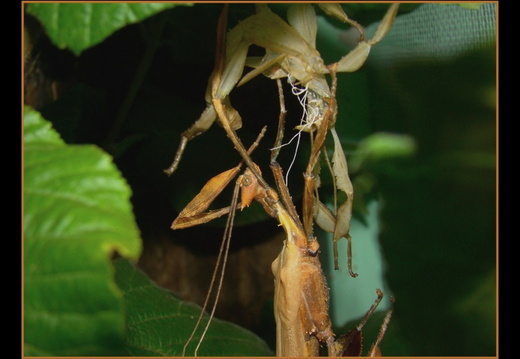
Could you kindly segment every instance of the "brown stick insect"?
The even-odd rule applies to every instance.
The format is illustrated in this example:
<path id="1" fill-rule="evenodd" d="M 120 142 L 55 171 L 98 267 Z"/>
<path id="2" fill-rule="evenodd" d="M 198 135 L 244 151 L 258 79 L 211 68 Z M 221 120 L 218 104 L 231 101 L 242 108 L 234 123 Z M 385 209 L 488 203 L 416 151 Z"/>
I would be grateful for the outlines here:
<path id="1" fill-rule="evenodd" d="M 230 105 L 227 96 L 238 80 L 243 66 L 236 70 L 237 56 L 233 54 L 231 60 L 227 61 L 230 47 L 225 45 L 225 31 L 226 15 L 225 10 L 219 20 L 219 33 L 216 64 L 208 86 L 211 101 L 201 117 L 184 138 L 169 173 L 174 171 L 187 141 L 216 120 L 207 121 L 208 117 L 216 117 L 235 146 L 247 168 L 236 182 L 231 206 L 220 210 L 203 213 L 218 194 L 238 173 L 242 164 L 212 178 L 172 224 L 173 229 L 183 228 L 206 222 L 224 214 L 229 214 L 221 253 L 224 253 L 223 266 L 225 265 L 227 252 L 224 246 L 229 246 L 235 211 L 238 207 L 239 190 L 242 194 L 240 208 L 246 207 L 254 200 L 258 201 L 269 215 L 277 219 L 287 235 L 280 253 L 272 265 L 275 282 L 275 314 L 277 338 L 277 356 L 319 356 L 320 343 L 324 343 L 330 356 L 349 352 L 351 344 L 341 341 L 336 341 L 328 314 L 329 290 L 318 259 L 319 244 L 312 232 L 315 201 L 314 197 L 315 185 L 313 172 L 328 130 L 333 128 L 336 113 L 335 94 L 337 81 L 336 74 L 341 61 L 322 69 L 317 74 L 331 73 L 332 87 L 318 104 L 323 107 L 323 115 L 311 124 L 316 132 L 305 177 L 306 192 L 304 199 L 303 224 L 299 218 L 283 178 L 282 171 L 276 160 L 278 150 L 273 151 L 270 166 L 274 176 L 278 192 L 271 188 L 263 178 L 259 167 L 252 160 L 250 155 L 264 131 L 247 152 L 235 131 L 234 124 L 238 114 Z M 276 55 L 276 61 L 270 61 L 268 66 L 257 66 L 263 71 L 284 69 L 286 77 L 293 76 L 298 68 L 283 63 L 289 56 L 300 56 L 298 51 L 293 55 L 284 50 L 283 54 Z M 281 108 L 279 129 L 283 128 L 285 112 L 279 74 L 277 78 Z M 237 42 L 236 37 L 230 36 L 231 49 L 247 49 L 250 40 Z M 280 149 L 283 131 L 279 130 L 274 149 Z M 271 20 L 277 19 L 261 8 L 257 15 L 262 14 Z M 315 80 L 323 85 L 321 77 L 311 76 L 306 85 Z M 361 49 L 369 48 L 371 43 L 367 42 Z M 250 25 L 238 32 L 243 35 Z M 342 162 L 341 155 L 337 155 L 336 162 Z M 245 61 L 245 56 L 239 56 L 239 61 Z M 394 10 L 389 12 L 392 19 L 395 14 Z M 273 52 L 274 46 L 265 48 Z M 344 183 L 339 188 L 346 188 Z M 306 82 L 300 78 L 299 83 Z M 353 62 L 345 61 L 352 66 Z M 290 66 L 289 72 L 285 67 Z"/>
<path id="2" fill-rule="evenodd" d="M 181 141 L 172 163 L 165 171 L 170 176 L 177 168 L 188 141 L 204 132 L 217 120 L 222 126 L 247 165 L 265 188 L 266 184 L 260 177 L 247 157 L 245 149 L 234 131 L 241 127 L 242 120 L 239 113 L 232 107 L 228 96 L 235 86 L 239 86 L 261 74 L 273 79 L 287 78 L 291 86 L 299 86 L 306 94 L 306 122 L 295 129 L 310 133 L 313 144 L 311 157 L 304 175 L 305 182 L 304 203 L 312 199 L 313 205 L 304 207 L 303 224 L 307 233 L 312 233 L 312 226 L 315 220 L 320 227 L 333 234 L 335 268 L 339 268 L 338 261 L 337 241 L 342 238 L 348 239 L 348 267 L 352 276 L 356 276 L 352 269 L 350 230 L 350 220 L 352 215 L 353 189 L 348 173 L 347 162 L 335 127 L 337 108 L 325 76 L 331 72 L 331 66 L 337 72 L 352 72 L 358 70 L 365 62 L 372 46 L 378 43 L 389 31 L 398 10 L 398 4 L 392 4 L 377 29 L 372 39 L 367 40 L 362 27 L 347 16 L 339 4 L 318 4 L 326 13 L 355 27 L 360 33 L 359 43 L 354 49 L 333 65 L 327 67 L 316 48 L 317 21 L 314 7 L 310 4 L 291 4 L 288 11 L 287 22 L 271 11 L 266 4 L 256 4 L 257 13 L 242 21 L 228 33 L 225 51 L 225 60 L 221 62 L 220 79 L 217 87 L 214 81 L 210 81 L 206 93 L 207 106 L 197 121 L 181 135 Z M 333 211 L 320 201 L 317 190 L 319 186 L 319 166 L 316 166 L 329 129 L 334 141 L 334 151 L 331 168 L 335 188 L 345 193 L 346 201 L 339 205 L 335 202 Z M 252 43 L 263 48 L 266 52 L 263 58 L 247 57 L 248 48 Z M 245 66 L 255 68 L 241 78 Z M 217 99 L 219 108 L 215 103 Z"/>

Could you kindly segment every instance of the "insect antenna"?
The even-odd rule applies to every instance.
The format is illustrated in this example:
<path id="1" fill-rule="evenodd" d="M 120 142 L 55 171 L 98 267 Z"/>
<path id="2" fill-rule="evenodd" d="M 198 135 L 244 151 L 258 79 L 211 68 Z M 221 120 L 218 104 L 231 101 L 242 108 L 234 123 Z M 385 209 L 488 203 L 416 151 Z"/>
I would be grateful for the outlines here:
<path id="1" fill-rule="evenodd" d="M 195 326 L 189 338 L 183 348 L 182 356 L 185 356 L 187 347 L 195 335 L 201 322 L 211 296 L 213 292 L 214 286 L 218 276 L 219 280 L 211 312 L 205 327 L 202 333 L 194 352 L 194 356 L 196 356 L 210 325 L 215 313 L 223 282 L 231 240 L 232 232 L 237 205 L 240 187 L 240 178 L 238 179 L 235 185 L 231 204 L 222 241 L 210 284 L 206 298 L 200 314 Z M 219 277 L 219 270 L 221 264 L 220 275 Z"/>

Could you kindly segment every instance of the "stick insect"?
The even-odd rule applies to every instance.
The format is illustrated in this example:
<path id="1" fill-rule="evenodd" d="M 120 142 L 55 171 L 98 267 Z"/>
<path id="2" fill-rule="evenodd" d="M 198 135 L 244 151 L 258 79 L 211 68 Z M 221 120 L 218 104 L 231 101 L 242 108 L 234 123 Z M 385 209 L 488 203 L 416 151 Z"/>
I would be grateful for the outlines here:
<path id="1" fill-rule="evenodd" d="M 303 224 L 306 232 L 311 234 L 314 221 L 323 229 L 333 234 L 335 268 L 339 269 L 337 242 L 342 238 L 346 238 L 348 242 L 347 252 L 349 273 L 353 276 L 357 276 L 352 269 L 351 240 L 349 233 L 353 199 L 353 187 L 348 174 L 348 167 L 339 137 L 334 127 L 337 109 L 335 101 L 331 100 L 331 90 L 325 78 L 325 74 L 330 74 L 332 67 L 334 72 L 352 72 L 358 70 L 365 62 L 372 46 L 378 43 L 388 32 L 397 13 L 398 4 L 391 5 L 376 31 L 372 39 L 367 40 L 362 27 L 347 16 L 339 4 L 318 4 L 326 13 L 355 27 L 360 33 L 359 45 L 333 65 L 327 67 L 316 48 L 317 21 L 314 7 L 310 4 L 292 4 L 288 9 L 288 23 L 272 12 L 266 4 L 256 4 L 257 12 L 241 22 L 228 33 L 225 51 L 225 60 L 220 63 L 220 80 L 217 87 L 214 80 L 209 82 L 206 94 L 207 106 L 197 121 L 181 135 L 181 141 L 172 163 L 164 172 L 170 175 L 176 170 L 188 142 L 205 131 L 217 120 L 221 124 L 245 162 L 264 187 L 267 185 L 256 171 L 235 131 L 241 127 L 242 120 L 239 114 L 232 106 L 228 96 L 235 86 L 240 86 L 262 73 L 272 79 L 286 78 L 292 86 L 301 86 L 305 92 L 307 99 L 307 121 L 296 129 L 311 133 L 312 147 L 311 157 L 304 174 L 305 188 L 303 201 L 308 202 L 311 198 L 314 206 L 304 207 Z M 334 142 L 334 151 L 331 168 L 335 188 L 345 193 L 347 199 L 339 206 L 335 202 L 333 211 L 320 201 L 317 190 L 319 182 L 319 169 L 317 165 L 328 131 L 331 132 Z M 247 57 L 248 48 L 252 44 L 262 47 L 267 51 L 263 58 Z M 247 66 L 255 68 L 242 77 L 243 70 Z"/>
<path id="2" fill-rule="evenodd" d="M 172 229 L 183 228 L 203 223 L 226 213 L 229 214 L 222 244 L 221 252 L 227 253 L 240 189 L 242 197 L 240 206 L 241 210 L 255 200 L 261 204 L 266 212 L 277 220 L 285 232 L 286 236 L 280 253 L 272 264 L 275 286 L 274 310 L 275 314 L 277 342 L 276 351 L 277 356 L 319 356 L 320 343 L 324 343 L 330 356 L 335 356 L 339 350 L 347 350 L 344 343 L 336 342 L 328 313 L 329 292 L 318 257 L 319 251 L 319 243 L 312 233 L 299 218 L 286 185 L 283 179 L 282 169 L 276 161 L 278 151 L 272 151 L 270 167 L 273 173 L 278 192 L 269 186 L 262 176 L 260 169 L 251 159 L 250 154 L 263 135 L 263 131 L 250 150 L 246 151 L 231 125 L 229 115 L 218 92 L 225 72 L 224 62 L 225 24 L 225 10 L 219 20 L 219 40 L 217 44 L 217 57 L 214 71 L 211 78 L 211 94 L 213 107 L 228 136 L 232 141 L 247 167 L 236 182 L 231 206 L 222 210 L 213 211 L 208 214 L 203 213 L 211 202 L 238 173 L 242 162 L 236 167 L 220 174 L 211 179 L 173 222 Z M 332 86 L 326 112 L 323 117 L 324 124 L 318 130 L 309 162 L 309 168 L 313 167 L 324 140 L 335 104 L 336 77 L 337 63 L 328 67 L 332 78 Z M 283 124 L 285 112 L 281 82 L 277 79 L 280 97 L 280 123 Z M 314 198 L 307 196 L 304 203 L 305 213 L 311 213 Z M 279 130 L 274 148 L 279 148 L 284 132 Z M 211 292 L 216 274 L 214 274 L 210 288 Z M 223 271 L 226 259 L 224 254 Z"/>

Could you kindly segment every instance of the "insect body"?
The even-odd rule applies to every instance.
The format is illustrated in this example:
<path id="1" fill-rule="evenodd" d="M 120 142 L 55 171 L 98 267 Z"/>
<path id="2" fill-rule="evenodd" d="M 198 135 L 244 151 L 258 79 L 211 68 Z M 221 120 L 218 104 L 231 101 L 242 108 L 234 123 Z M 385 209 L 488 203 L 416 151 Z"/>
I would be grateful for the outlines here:
<path id="1" fill-rule="evenodd" d="M 344 237 L 349 239 L 350 219 L 352 211 L 353 189 L 349 179 L 346 161 L 339 138 L 334 127 L 336 119 L 336 104 L 333 98 L 334 89 L 330 88 L 325 77 L 334 68 L 333 72 L 353 72 L 360 68 L 366 60 L 372 46 L 379 42 L 390 29 L 398 9 L 398 4 L 391 5 L 372 39 L 366 41 L 363 28 L 347 16 L 339 4 L 319 4 L 326 13 L 356 27 L 360 34 L 360 42 L 355 48 L 332 66 L 326 66 L 316 47 L 317 22 L 314 7 L 310 4 L 291 4 L 288 11 L 287 22 L 271 11 L 266 4 L 256 4 L 257 12 L 242 21 L 227 34 L 225 48 L 224 43 L 220 44 L 222 55 L 219 65 L 219 71 L 215 71 L 210 80 L 206 93 L 206 108 L 196 122 L 181 135 L 181 141 L 172 164 L 164 171 L 170 176 L 177 168 L 188 141 L 207 130 L 217 118 L 254 174 L 253 165 L 246 159 L 245 150 L 234 132 L 241 127 L 242 120 L 239 114 L 231 105 L 229 95 L 235 86 L 240 86 L 262 73 L 272 79 L 287 78 L 291 86 L 300 86 L 306 93 L 307 118 L 304 124 L 296 129 L 311 133 L 316 132 L 316 139 L 313 143 L 312 158 L 304 175 L 307 189 L 305 193 L 312 198 L 314 203 L 309 213 L 304 213 L 303 222 L 306 230 L 310 232 L 314 217 L 318 225 L 328 232 L 333 233 L 335 266 L 338 267 L 337 241 Z M 328 130 L 334 135 L 334 151 L 332 171 L 338 188 L 346 194 L 346 200 L 332 211 L 319 201 L 316 195 L 316 177 L 320 175 L 315 170 Z M 264 48 L 266 53 L 262 58 L 247 57 L 248 49 L 251 43 Z M 255 68 L 242 77 L 245 65 Z M 224 31 L 225 24 L 220 24 L 220 31 Z M 320 127 L 324 127 L 320 136 Z M 214 81 L 217 74 L 219 81 Z M 349 270 L 352 263 L 349 259 Z"/>
<path id="2" fill-rule="evenodd" d="M 187 142 L 207 129 L 217 118 L 247 167 L 236 183 L 231 206 L 208 214 L 203 213 L 212 201 L 238 173 L 242 164 L 211 179 L 173 223 L 172 228 L 177 229 L 206 222 L 224 214 L 229 214 L 223 243 L 230 240 L 239 189 L 243 192 L 240 208 L 246 207 L 253 199 L 259 202 L 268 214 L 277 219 L 285 232 L 286 237 L 280 253 L 272 264 L 275 288 L 275 318 L 277 330 L 277 356 L 319 356 L 320 342 L 326 345 L 330 356 L 343 353 L 349 345 L 336 342 L 328 313 L 329 293 L 319 260 L 319 245 L 312 232 L 313 216 L 321 227 L 333 233 L 334 243 L 342 237 L 350 238 L 349 233 L 353 191 L 348 174 L 346 159 L 334 127 L 336 112 L 335 94 L 337 81 L 336 71 L 355 71 L 365 60 L 371 46 L 379 41 L 389 29 L 397 10 L 397 4 L 391 5 L 373 39 L 366 42 L 361 27 L 347 17 L 338 5 L 325 5 L 326 11 L 340 17 L 357 27 L 361 34 L 361 41 L 355 49 L 335 64 L 325 66 L 315 47 L 316 25 L 314 9 L 308 4 L 291 5 L 287 23 L 270 11 L 266 5 L 259 5 L 257 13 L 246 19 L 229 32 L 227 44 L 225 34 L 226 12 L 219 18 L 219 32 L 216 63 L 206 93 L 207 106 L 200 118 L 182 136 L 178 151 L 172 164 L 165 172 L 171 174 L 176 168 Z M 265 48 L 267 54 L 255 64 L 248 63 L 256 68 L 241 80 L 240 85 L 261 73 L 277 80 L 280 89 L 280 78 L 287 77 L 292 84 L 297 84 L 308 89 L 315 117 L 302 128 L 314 135 L 314 139 L 305 177 L 302 222 L 296 212 L 276 159 L 277 151 L 273 152 L 270 166 L 274 176 L 278 192 L 268 185 L 250 155 L 258 141 L 247 152 L 235 131 L 240 125 L 241 119 L 237 111 L 232 108 L 228 95 L 239 81 L 246 63 L 248 48 L 252 43 Z M 317 200 L 315 168 L 329 130 L 333 137 L 335 146 L 332 169 L 338 188 L 347 194 L 347 200 L 334 213 Z M 331 74 L 332 84 L 330 89 L 325 79 L 325 74 Z M 281 106 L 280 124 L 283 120 L 284 107 L 280 90 Z M 274 148 L 278 148 L 282 138 L 280 130 Z"/>
<path id="3" fill-rule="evenodd" d="M 277 356 L 289 357 L 298 356 L 316 356 L 319 352 L 319 342 L 326 342 L 329 352 L 333 351 L 334 335 L 328 313 L 329 299 L 329 289 L 326 284 L 318 257 L 318 241 L 309 242 L 301 240 L 306 237 L 302 227 L 288 218 L 284 214 L 280 214 L 279 219 L 286 232 L 287 238 L 284 242 L 282 250 L 272 264 L 272 269 L 275 279 L 274 311 L 277 330 L 276 352 Z M 303 247 L 298 244 L 305 242 Z"/>
<path id="4" fill-rule="evenodd" d="M 229 32 L 226 39 L 225 56 L 218 86 L 213 90 L 214 83 L 211 79 L 205 95 L 207 106 L 197 121 L 181 135 L 181 143 L 171 166 L 164 171 L 170 175 L 176 170 L 187 142 L 208 129 L 218 117 L 212 101 L 215 96 L 226 108 L 228 120 L 235 130 L 241 127 L 241 118 L 237 111 L 232 108 L 228 96 L 235 86 L 240 86 L 261 73 L 273 79 L 287 77 L 290 83 L 300 85 L 311 92 L 313 106 L 327 106 L 327 100 L 330 96 L 330 89 L 325 78 L 329 71 L 316 48 L 317 23 L 314 8 L 309 4 L 293 4 L 289 7 L 287 23 L 271 11 L 266 4 L 257 4 L 257 13 L 245 19 Z M 372 46 L 379 42 L 388 32 L 397 12 L 398 4 L 392 4 L 372 39 L 365 41 L 362 27 L 346 15 L 339 4 L 320 4 L 319 6 L 331 15 L 355 26 L 360 33 L 361 40 L 357 47 L 337 62 L 336 72 L 353 72 L 360 68 L 366 60 Z M 252 44 L 263 47 L 267 54 L 262 58 L 247 57 L 248 48 Z M 245 65 L 256 68 L 242 77 Z M 313 128 L 312 132 L 319 124 L 319 119 Z M 324 114 L 326 110 L 322 109 L 318 113 Z M 333 121 L 328 126 L 334 126 Z"/>

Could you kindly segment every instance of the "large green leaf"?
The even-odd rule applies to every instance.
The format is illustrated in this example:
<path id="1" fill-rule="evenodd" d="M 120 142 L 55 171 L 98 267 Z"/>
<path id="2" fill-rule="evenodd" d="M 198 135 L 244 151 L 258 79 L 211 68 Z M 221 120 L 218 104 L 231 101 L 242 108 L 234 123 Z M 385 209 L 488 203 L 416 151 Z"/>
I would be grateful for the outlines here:
<path id="1" fill-rule="evenodd" d="M 184 346 L 191 334 L 201 310 L 197 305 L 183 302 L 177 298 L 170 292 L 159 287 L 154 283 L 143 273 L 126 260 L 119 260 L 115 262 L 117 283 L 124 292 L 128 331 L 127 346 L 129 353 L 135 356 L 180 356 Z M 249 331 L 229 322 L 213 319 L 198 352 L 202 356 L 269 356 L 273 354 L 264 341 Z M 207 321 L 209 315 L 205 314 L 198 331 L 187 348 L 186 355 L 192 355 Z"/>
<path id="2" fill-rule="evenodd" d="M 115 31 L 129 24 L 138 22 L 165 9 L 171 8 L 180 5 L 192 5 L 187 3 L 69 3 L 33 3 L 28 5 L 27 12 L 37 17 L 45 27 L 48 35 L 59 48 L 68 48 L 77 55 L 86 49 L 101 42 Z"/>
<path id="3" fill-rule="evenodd" d="M 93 145 L 67 146 L 39 113 L 26 106 L 24 120 L 24 240 L 23 244 L 24 264 L 24 355 L 124 355 L 124 318 L 121 294 L 113 282 L 113 270 L 110 259 L 114 252 L 136 260 L 141 251 L 141 242 L 130 204 L 130 189 L 108 155 Z"/>

